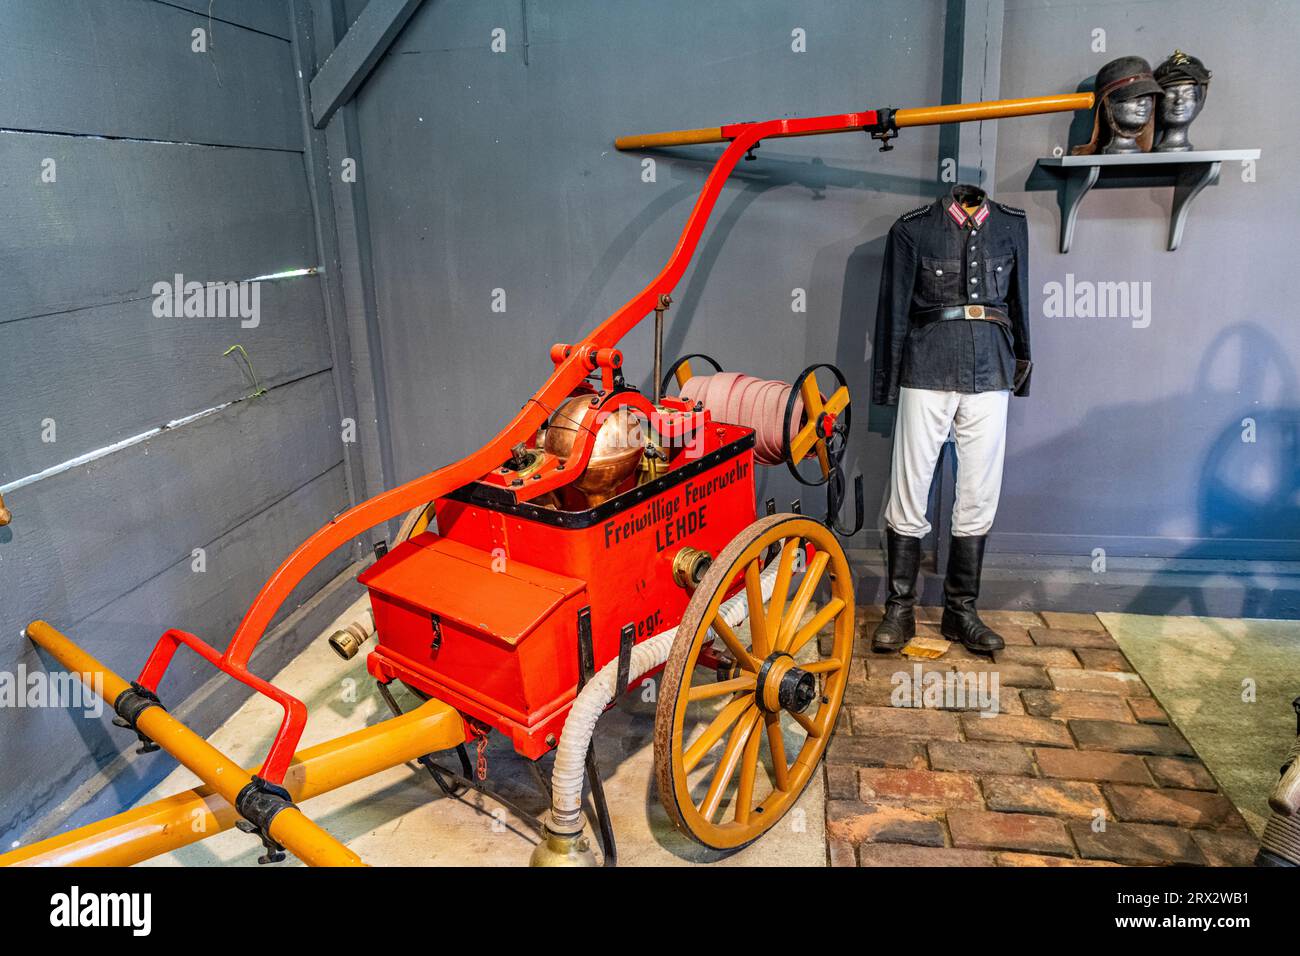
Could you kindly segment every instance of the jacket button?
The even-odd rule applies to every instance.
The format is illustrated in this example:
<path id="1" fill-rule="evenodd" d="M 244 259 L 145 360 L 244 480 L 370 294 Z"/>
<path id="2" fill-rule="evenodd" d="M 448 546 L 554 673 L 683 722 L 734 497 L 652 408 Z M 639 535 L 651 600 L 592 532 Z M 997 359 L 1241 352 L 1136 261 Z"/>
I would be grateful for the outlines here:
<path id="1" fill-rule="evenodd" d="M 995 271 L 999 272 L 1003 271 L 1003 267 L 1001 266 L 997 266 Z"/>
<path id="2" fill-rule="evenodd" d="M 974 284 L 978 283 L 978 278 L 971 278 L 970 283 Z"/>
<path id="3" fill-rule="evenodd" d="M 941 275 L 943 274 L 943 270 L 941 269 L 936 269 L 935 272 L 936 275 Z"/>
<path id="4" fill-rule="evenodd" d="M 971 298 L 974 299 L 978 299 L 980 295 L 976 294 L 972 294 Z"/>

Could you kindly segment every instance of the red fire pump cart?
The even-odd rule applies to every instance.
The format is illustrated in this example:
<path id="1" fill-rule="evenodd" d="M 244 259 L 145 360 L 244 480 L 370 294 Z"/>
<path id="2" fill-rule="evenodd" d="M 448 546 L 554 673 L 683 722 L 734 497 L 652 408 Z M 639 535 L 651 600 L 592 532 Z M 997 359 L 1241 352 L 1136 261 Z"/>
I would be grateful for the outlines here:
<path id="1" fill-rule="evenodd" d="M 839 467 L 849 429 L 850 400 L 843 376 L 831 366 L 812 366 L 787 385 L 729 372 L 702 356 L 687 356 L 660 378 L 662 320 L 729 173 L 764 138 L 865 131 L 888 149 L 899 128 L 1091 108 L 1091 93 L 1029 99 L 769 121 L 619 139 L 620 150 L 725 142 L 666 266 L 647 286 L 580 343 L 551 347 L 551 377 L 497 436 L 468 457 L 350 508 L 300 545 L 263 586 L 224 652 L 179 629 L 164 634 L 135 682 L 127 683 L 42 620 L 31 623 L 26 634 L 64 666 L 97 686 L 146 749 L 164 748 L 205 782 L 203 787 L 1 856 L 3 863 L 129 865 L 235 825 L 262 838 L 270 861 L 290 851 L 311 865 L 361 865 L 361 859 L 301 813 L 296 802 L 397 764 L 419 758 L 446 793 L 475 788 L 501 799 L 542 834 L 533 862 L 554 865 L 593 863 L 583 828 L 583 777 L 591 788 L 606 865 L 617 855 L 590 743 L 596 720 L 613 699 L 649 675 L 660 674 L 653 749 L 659 793 L 671 819 L 697 841 L 723 851 L 747 845 L 772 827 L 796 803 L 818 765 L 838 718 L 853 650 L 854 600 L 851 571 L 835 532 L 845 482 Z M 282 602 L 318 561 L 375 525 L 408 513 L 398 543 L 359 577 L 370 593 L 376 642 L 366 665 L 396 712 L 387 684 L 399 680 L 427 700 L 420 708 L 334 741 L 298 751 L 307 711 L 300 701 L 248 671 L 249 656 Z M 285 715 L 262 766 L 242 769 L 170 715 L 157 697 L 165 670 L 181 646 L 280 705 Z M 543 822 L 493 793 L 472 766 L 465 744 L 496 730 L 533 763 L 555 750 L 550 812 Z M 754 467 L 784 463 L 805 483 L 828 487 L 825 520 L 773 510 L 756 520 Z M 645 396 L 624 381 L 619 340 L 651 313 L 655 316 L 655 395 Z M 349 658 L 371 634 L 356 624 L 331 642 Z M 437 764 L 430 753 L 457 750 L 459 770 Z M 694 376 L 691 362 L 708 360 L 714 373 Z"/>

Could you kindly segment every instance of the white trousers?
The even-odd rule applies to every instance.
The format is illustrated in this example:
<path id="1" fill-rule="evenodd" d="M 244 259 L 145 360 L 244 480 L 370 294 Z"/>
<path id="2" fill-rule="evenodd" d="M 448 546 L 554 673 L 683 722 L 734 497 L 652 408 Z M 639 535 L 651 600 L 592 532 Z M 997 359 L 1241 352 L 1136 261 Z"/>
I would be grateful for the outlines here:
<path id="1" fill-rule="evenodd" d="M 886 524 L 899 534 L 921 538 L 932 529 L 925 515 L 935 469 L 942 446 L 951 432 L 956 440 L 957 476 L 952 521 L 953 536 L 982 536 L 990 531 L 998 505 L 1003 474 L 1007 414 L 1010 394 L 1008 390 L 968 393 L 902 387 L 900 392 L 892 458 L 890 495 L 885 514 Z"/>

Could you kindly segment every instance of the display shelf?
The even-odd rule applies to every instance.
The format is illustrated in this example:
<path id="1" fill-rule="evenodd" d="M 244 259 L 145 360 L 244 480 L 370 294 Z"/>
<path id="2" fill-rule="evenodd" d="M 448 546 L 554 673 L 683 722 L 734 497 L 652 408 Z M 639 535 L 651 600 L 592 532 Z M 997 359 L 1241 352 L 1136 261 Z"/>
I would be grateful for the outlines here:
<path id="1" fill-rule="evenodd" d="M 1064 181 L 1059 196 L 1061 212 L 1060 253 L 1070 252 L 1079 207 L 1085 195 L 1095 186 L 1114 188 L 1173 186 L 1174 190 L 1167 249 L 1172 252 L 1179 247 L 1192 200 L 1207 186 L 1217 182 L 1223 161 L 1243 161 L 1259 159 L 1261 149 L 1232 149 L 1228 150 L 1199 150 L 1180 153 L 1143 153 L 1110 155 L 1102 154 L 1040 158 L 1037 165 Z"/>

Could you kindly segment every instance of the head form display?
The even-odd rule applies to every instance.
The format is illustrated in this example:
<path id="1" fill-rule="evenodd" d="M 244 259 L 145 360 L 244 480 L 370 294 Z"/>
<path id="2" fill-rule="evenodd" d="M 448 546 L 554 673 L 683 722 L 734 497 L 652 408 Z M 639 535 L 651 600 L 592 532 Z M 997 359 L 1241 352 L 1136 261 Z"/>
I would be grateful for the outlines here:
<path id="1" fill-rule="evenodd" d="M 1211 74 L 1200 59 L 1176 49 L 1153 73 L 1163 92 L 1158 113 L 1158 142 L 1155 149 L 1162 152 L 1188 151 L 1193 148 L 1188 137 L 1188 128 L 1204 106 Z"/>
<path id="2" fill-rule="evenodd" d="M 1089 142 L 1072 150 L 1075 155 L 1090 155 L 1098 152 L 1113 153 L 1148 152 L 1154 137 L 1156 102 L 1164 92 L 1155 79 L 1148 61 L 1139 56 L 1124 56 L 1108 62 L 1097 72 L 1095 96 L 1097 100 L 1092 135 Z"/>

